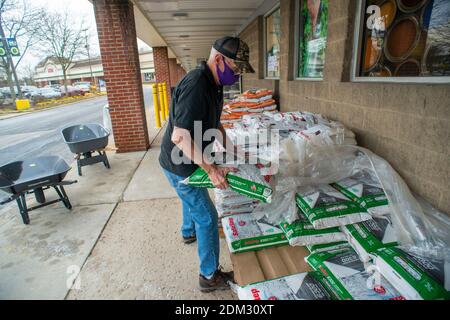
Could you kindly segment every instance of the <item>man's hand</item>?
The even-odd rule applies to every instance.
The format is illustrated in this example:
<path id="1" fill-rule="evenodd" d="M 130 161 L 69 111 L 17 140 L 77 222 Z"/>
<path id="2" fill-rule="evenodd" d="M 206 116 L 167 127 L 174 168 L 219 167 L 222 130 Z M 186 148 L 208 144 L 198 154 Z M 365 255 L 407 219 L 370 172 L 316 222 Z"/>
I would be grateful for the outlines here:
<path id="1" fill-rule="evenodd" d="M 215 165 L 212 165 L 208 167 L 210 168 L 205 169 L 213 185 L 217 188 L 223 190 L 228 188 L 229 187 L 228 183 L 226 179 L 226 175 L 230 172 L 237 172 L 237 168 L 223 167 L 219 167 Z"/>

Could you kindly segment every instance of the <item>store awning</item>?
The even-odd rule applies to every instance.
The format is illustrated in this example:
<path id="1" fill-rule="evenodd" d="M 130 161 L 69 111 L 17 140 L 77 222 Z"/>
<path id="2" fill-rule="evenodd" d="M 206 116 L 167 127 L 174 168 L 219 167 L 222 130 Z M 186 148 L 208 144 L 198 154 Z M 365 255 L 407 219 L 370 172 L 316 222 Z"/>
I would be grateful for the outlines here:
<path id="1" fill-rule="evenodd" d="M 134 0 L 137 33 L 138 37 L 152 47 L 159 46 L 167 46 L 169 50 L 169 57 L 176 57 L 186 70 L 194 69 L 199 59 L 207 59 L 214 40 L 226 35 L 236 35 L 257 16 L 266 12 L 278 2 L 274 0 L 185 0 L 180 1 L 140 0 Z"/>

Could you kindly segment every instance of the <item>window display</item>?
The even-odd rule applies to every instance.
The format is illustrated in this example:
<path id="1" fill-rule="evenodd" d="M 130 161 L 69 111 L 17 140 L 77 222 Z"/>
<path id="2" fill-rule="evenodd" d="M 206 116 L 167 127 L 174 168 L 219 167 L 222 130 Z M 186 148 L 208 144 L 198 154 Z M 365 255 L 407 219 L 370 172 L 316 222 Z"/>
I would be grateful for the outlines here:
<path id="1" fill-rule="evenodd" d="M 279 78 L 280 74 L 280 44 L 281 30 L 280 11 L 279 7 L 265 17 L 265 76 L 268 78 Z"/>
<path id="2" fill-rule="evenodd" d="M 328 21 L 328 0 L 305 0 L 300 2 L 299 36 L 298 67 L 297 78 L 323 78 L 323 73 L 325 61 L 325 53 L 327 41 Z"/>
<path id="3" fill-rule="evenodd" d="M 359 49 L 355 71 L 357 77 L 373 77 L 380 78 L 399 77 L 419 77 L 423 78 L 446 77 L 450 76 L 450 0 L 368 0 L 362 2 L 362 10 L 361 15 L 365 18 L 360 22 Z"/>

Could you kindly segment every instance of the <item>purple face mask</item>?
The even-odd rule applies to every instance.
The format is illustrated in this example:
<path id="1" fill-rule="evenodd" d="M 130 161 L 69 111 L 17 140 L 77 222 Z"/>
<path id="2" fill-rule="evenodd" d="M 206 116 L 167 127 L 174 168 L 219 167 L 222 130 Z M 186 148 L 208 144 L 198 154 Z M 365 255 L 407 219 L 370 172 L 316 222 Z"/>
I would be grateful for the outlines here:
<path id="1" fill-rule="evenodd" d="M 216 71 L 221 85 L 231 85 L 238 81 L 240 75 L 236 75 L 233 70 L 229 67 L 225 61 L 224 57 L 223 59 L 224 65 L 224 71 L 222 72 L 218 66 L 217 64 L 216 67 Z"/>

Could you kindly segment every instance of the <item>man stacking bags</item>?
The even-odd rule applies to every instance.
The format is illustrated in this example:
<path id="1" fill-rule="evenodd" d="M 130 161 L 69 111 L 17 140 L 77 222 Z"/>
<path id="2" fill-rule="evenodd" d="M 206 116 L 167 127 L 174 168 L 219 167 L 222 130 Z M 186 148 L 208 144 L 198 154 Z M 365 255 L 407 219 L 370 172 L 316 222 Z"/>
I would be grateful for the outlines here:
<path id="1" fill-rule="evenodd" d="M 338 241 L 340 242 L 326 243 L 322 244 L 308 245 L 306 246 L 310 253 L 316 253 L 328 251 L 328 252 L 339 251 L 343 249 L 349 249 L 351 248 L 350 244 L 346 241 Z"/>
<path id="2" fill-rule="evenodd" d="M 351 199 L 357 202 L 371 214 L 379 216 L 390 213 L 387 197 L 379 181 L 376 176 L 367 170 L 362 170 L 351 177 L 344 179 L 332 184 L 333 188 L 334 187 Z"/>
<path id="3" fill-rule="evenodd" d="M 397 238 L 389 215 L 384 216 L 378 217 L 356 224 L 343 226 L 341 229 L 346 235 L 348 241 L 359 255 L 362 261 L 367 262 L 373 258 L 369 255 L 379 248 L 397 246 Z"/>
<path id="4" fill-rule="evenodd" d="M 366 212 L 358 203 L 352 201 L 340 192 L 330 186 L 330 185 L 324 184 L 323 185 L 302 187 L 297 190 L 296 201 L 298 207 L 299 207 L 316 229 L 322 229 L 340 226 L 364 221 L 370 219 L 371 215 Z"/>
<path id="5" fill-rule="evenodd" d="M 320 244 L 341 241 L 347 240 L 345 236 L 337 227 L 333 228 L 321 229 L 314 229 L 313 225 L 307 219 L 302 212 L 298 212 L 298 219 L 294 223 L 290 224 L 286 222 L 282 222 L 280 226 L 284 233 L 285 233 L 290 245 L 293 246 L 297 245 L 302 246 L 314 244 Z"/>
<path id="6" fill-rule="evenodd" d="M 237 289 L 238 296 L 240 300 L 330 300 L 334 298 L 334 295 L 325 288 L 331 288 L 326 279 L 320 272 L 305 272 L 279 278 L 252 284 Z"/>
<path id="7" fill-rule="evenodd" d="M 313 269 L 322 273 L 332 285 L 340 300 L 399 300 L 403 298 L 392 285 L 387 282 L 382 276 L 372 276 L 365 271 L 365 267 L 354 250 L 349 249 L 339 251 L 314 253 L 304 259 L 310 264 Z M 372 284 L 370 280 L 375 280 Z"/>
<path id="8" fill-rule="evenodd" d="M 285 235 L 281 229 L 269 223 L 263 219 L 255 220 L 251 214 L 240 214 L 227 217 L 221 219 L 224 234 L 230 251 L 233 253 L 254 250 L 288 243 Z"/>
<path id="9" fill-rule="evenodd" d="M 381 248 L 374 252 L 375 258 L 374 262 L 378 270 L 406 299 L 417 300 L 421 300 L 450 299 L 449 288 L 450 290 L 450 262 L 442 260 L 434 260 L 410 254 L 397 248 Z"/>
<path id="10" fill-rule="evenodd" d="M 226 177 L 229 184 L 232 189 L 239 193 L 254 199 L 260 200 L 267 203 L 271 203 L 273 190 L 263 178 L 258 168 L 254 165 L 246 165 L 238 165 L 238 172 L 234 173 L 228 173 Z M 210 188 L 214 188 L 214 186 L 211 182 L 207 173 L 199 166 L 193 174 L 183 181 L 183 183 L 197 187 Z"/>

